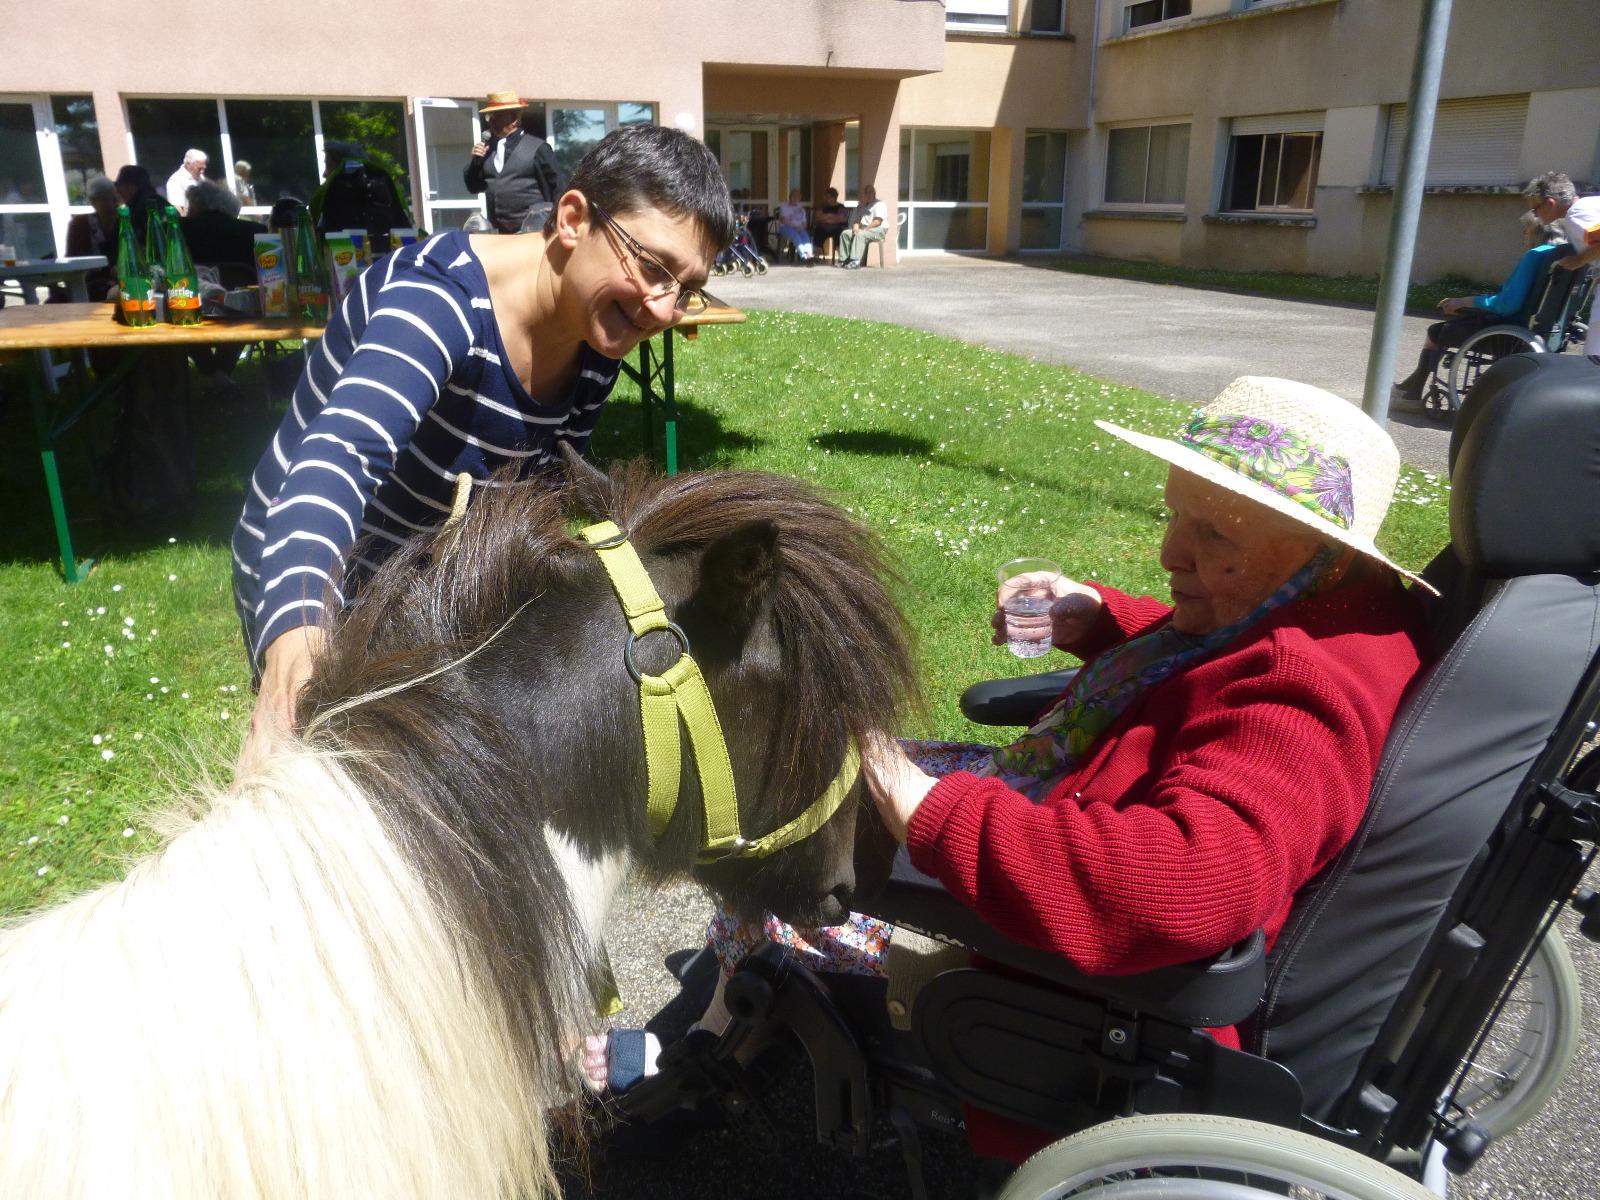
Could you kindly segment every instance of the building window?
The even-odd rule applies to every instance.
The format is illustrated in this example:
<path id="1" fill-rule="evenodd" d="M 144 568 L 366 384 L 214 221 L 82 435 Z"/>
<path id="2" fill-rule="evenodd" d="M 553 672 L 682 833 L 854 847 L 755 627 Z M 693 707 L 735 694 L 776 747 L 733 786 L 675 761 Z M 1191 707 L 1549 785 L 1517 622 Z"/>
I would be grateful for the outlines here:
<path id="1" fill-rule="evenodd" d="M 1006 34 L 1010 0 L 946 0 L 946 27 L 948 32 Z"/>
<path id="2" fill-rule="evenodd" d="M 987 246 L 991 134 L 985 130 L 902 128 L 900 142 L 900 206 L 908 217 L 899 230 L 899 246 L 902 251 L 984 251 Z"/>
<path id="3" fill-rule="evenodd" d="M 1020 243 L 1021 250 L 1057 250 L 1061 247 L 1065 198 L 1066 133 L 1030 131 L 1025 136 L 1024 153 Z"/>
<path id="4" fill-rule="evenodd" d="M 312 102 L 303 100 L 242 100 L 225 100 L 223 108 L 229 144 L 229 162 L 214 164 L 207 172 L 218 176 L 228 170 L 237 179 L 237 165 L 241 160 L 249 164 L 254 207 L 270 209 L 280 199 L 291 198 L 307 203 L 319 186 L 323 170 L 317 156 Z"/>
<path id="5" fill-rule="evenodd" d="M 217 181 L 224 180 L 228 168 L 222 148 L 219 102 L 213 99 L 180 99 L 130 98 L 125 102 L 129 129 L 133 141 L 135 162 L 147 168 L 156 189 L 163 192 L 167 180 L 182 164 L 186 151 L 191 148 L 202 150 L 208 159 L 204 177 Z M 314 147 L 307 146 L 307 157 L 314 157 Z"/>
<path id="6" fill-rule="evenodd" d="M 1190 15 L 1191 9 L 1191 0 L 1139 0 L 1126 6 L 1124 30 L 1127 31 Z"/>
<path id="7" fill-rule="evenodd" d="M 389 171 L 402 197 L 410 197 L 404 104 L 385 100 L 307 100 L 243 98 L 214 100 L 138 98 L 125 101 L 136 162 L 148 169 L 158 190 L 177 168 L 187 148 L 199 148 L 208 154 L 206 177 L 236 189 L 240 178 L 235 164 L 249 162 L 254 200 L 243 207 L 245 217 L 264 218 L 278 200 L 289 197 L 307 203 L 320 185 L 324 172 L 322 148 L 327 141 L 346 141 L 360 145 L 367 160 Z"/>
<path id="8" fill-rule="evenodd" d="M 1029 0 L 1027 7 L 1027 17 L 1026 28 L 1029 33 L 1037 35 L 1057 35 L 1065 33 L 1065 0 Z"/>
<path id="9" fill-rule="evenodd" d="M 599 103 L 569 106 L 552 103 L 547 105 L 552 150 L 564 176 L 569 178 L 584 155 L 609 132 L 622 125 L 635 123 L 650 124 L 654 122 L 654 105 L 642 102 Z"/>
<path id="10" fill-rule="evenodd" d="M 1105 195 L 1106 204 L 1180 206 L 1184 203 L 1190 130 L 1189 124 L 1165 124 L 1111 129 L 1108 138 Z"/>
<path id="11" fill-rule="evenodd" d="M 1519 183 L 1521 151 L 1529 103 L 1526 94 L 1441 101 L 1437 107 L 1426 173 L 1426 184 L 1445 186 L 1499 186 Z M 1379 183 L 1392 185 L 1397 181 L 1408 122 L 1406 104 L 1390 107 Z"/>
<path id="12" fill-rule="evenodd" d="M 86 186 L 91 178 L 104 173 L 96 115 L 92 97 L 87 95 L 58 95 L 50 97 L 53 121 L 70 203 L 75 206 L 87 205 Z"/>
<path id="13" fill-rule="evenodd" d="M 1283 211 L 1308 212 L 1313 210 L 1322 136 L 1321 132 L 1272 132 L 1257 134 L 1236 134 L 1232 137 L 1229 154 L 1226 210 L 1231 211 Z"/>

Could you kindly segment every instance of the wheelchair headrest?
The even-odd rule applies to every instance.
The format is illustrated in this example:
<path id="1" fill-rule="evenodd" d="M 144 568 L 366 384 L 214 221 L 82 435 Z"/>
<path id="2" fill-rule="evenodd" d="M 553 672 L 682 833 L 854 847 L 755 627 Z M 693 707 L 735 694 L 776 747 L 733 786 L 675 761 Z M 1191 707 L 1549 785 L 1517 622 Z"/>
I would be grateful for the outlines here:
<path id="1" fill-rule="evenodd" d="M 1500 579 L 1532 574 L 1582 575 L 1600 571 L 1600 478 L 1600 369 L 1581 356 L 1525 353 L 1501 359 L 1475 383 L 1457 417 L 1449 452 L 1452 489 L 1450 515 L 1451 543 L 1463 566 L 1479 577 Z"/>

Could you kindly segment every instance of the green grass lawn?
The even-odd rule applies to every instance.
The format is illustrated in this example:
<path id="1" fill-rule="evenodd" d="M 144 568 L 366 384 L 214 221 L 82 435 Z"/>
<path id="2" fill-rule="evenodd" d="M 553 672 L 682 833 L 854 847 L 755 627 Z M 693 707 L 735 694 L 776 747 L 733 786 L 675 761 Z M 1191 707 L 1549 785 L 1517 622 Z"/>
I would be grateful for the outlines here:
<path id="1" fill-rule="evenodd" d="M 1146 393 L 937 336 L 836 318 L 755 312 L 745 327 L 708 329 L 695 344 L 678 343 L 681 454 L 684 467 L 749 467 L 797 475 L 824 489 L 880 532 L 897 559 L 904 581 L 900 598 L 917 632 L 929 715 L 912 734 L 984 737 L 958 715 L 955 697 L 972 680 L 1047 668 L 1051 659 L 1023 663 L 988 643 L 996 564 L 1022 554 L 1048 554 L 1073 574 L 1164 595 L 1156 555 L 1163 465 L 1093 428 L 1097 416 L 1141 430 L 1173 431 L 1184 410 Z M 90 580 L 73 588 L 61 583 L 29 419 L 15 376 L 0 376 L 12 403 L 0 422 L 0 502 L 8 516 L 0 546 L 0 912 L 10 912 L 115 872 L 129 853 L 154 844 L 148 812 L 202 769 L 226 773 L 252 708 L 247 668 L 229 595 L 227 541 L 248 471 L 280 415 L 261 401 L 259 376 L 245 368 L 243 399 L 195 402 L 197 434 L 206 468 L 199 505 L 182 527 L 125 530 L 102 513 L 89 479 L 110 438 L 109 414 L 97 413 L 79 430 L 63 460 L 79 551 L 100 559 Z M 1434 477 L 1407 469 L 1382 545 L 1399 563 L 1419 567 L 1447 538 L 1445 486 Z M 640 447 L 638 392 L 624 379 L 608 409 L 593 449 L 602 462 L 634 455 Z"/>

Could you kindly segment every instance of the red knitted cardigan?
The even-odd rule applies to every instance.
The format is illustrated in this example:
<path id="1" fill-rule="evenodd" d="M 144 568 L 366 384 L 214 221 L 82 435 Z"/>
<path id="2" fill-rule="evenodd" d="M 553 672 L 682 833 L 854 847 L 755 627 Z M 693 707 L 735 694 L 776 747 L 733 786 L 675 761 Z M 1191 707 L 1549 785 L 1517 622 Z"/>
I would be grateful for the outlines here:
<path id="1" fill-rule="evenodd" d="M 1282 927 L 1296 892 L 1351 838 L 1363 813 L 1382 748 L 1407 686 L 1422 666 L 1426 644 L 1420 604 L 1391 577 L 1363 580 L 1280 607 L 1214 656 L 1151 687 L 1101 736 L 1086 759 L 1038 805 L 998 781 L 960 772 L 939 780 L 912 817 L 907 842 L 912 862 L 1011 938 L 1061 954 L 1086 974 L 1129 974 L 1204 957 L 1264 927 L 1269 947 Z M 1165 621 L 1172 609 L 1157 601 L 1097 586 L 1104 603 L 1098 623 L 1080 643 L 1061 647 L 1088 659 Z M 968 1114 L 975 1150 L 1018 1159 L 1044 1143 L 1038 1132 Z M 1221 1041 L 1237 1047 L 1235 1032 L 1215 1030 Z"/>

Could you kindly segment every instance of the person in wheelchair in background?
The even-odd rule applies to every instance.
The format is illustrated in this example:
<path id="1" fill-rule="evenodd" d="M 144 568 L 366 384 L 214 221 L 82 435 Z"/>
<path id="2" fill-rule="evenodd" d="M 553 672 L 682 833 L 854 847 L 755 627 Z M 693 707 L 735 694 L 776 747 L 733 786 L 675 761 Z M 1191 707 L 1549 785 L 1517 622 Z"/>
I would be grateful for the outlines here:
<path id="1" fill-rule="evenodd" d="M 908 847 L 912 864 L 1011 939 L 1060 955 L 1083 973 L 1121 976 L 1219 953 L 1260 928 L 1273 941 L 1297 893 L 1350 839 L 1361 820 L 1386 738 L 1406 690 L 1428 657 L 1421 606 L 1372 542 L 1391 500 L 1400 461 L 1389 435 L 1362 412 L 1329 392 L 1286 380 L 1243 377 L 1229 386 L 1170 441 L 1097 422 L 1102 429 L 1168 462 L 1168 521 L 1159 561 L 1171 578 L 1172 604 L 1102 585 L 1059 582 L 1052 641 L 1087 664 L 1023 737 L 1007 746 L 888 741 L 863 748 L 863 760 L 883 823 Z M 782 942 L 813 970 L 879 974 L 895 928 L 858 912 L 836 928 L 800 931 L 771 915 L 759 922 L 718 913 L 708 936 L 726 978 L 740 960 L 767 939 Z M 1051 1139 L 1051 1134 L 971 1110 L 967 1129 L 977 1154 L 1019 1161 Z M 699 1026 L 716 1033 L 729 1020 L 720 989 Z M 1240 1045 L 1233 1028 L 1210 1031 L 1225 1046 Z"/>
<path id="2" fill-rule="evenodd" d="M 1548 222 L 1540 219 L 1540 210 L 1554 208 L 1554 202 L 1541 200 L 1530 191 L 1535 207 L 1522 217 L 1533 246 L 1523 253 L 1497 293 L 1464 297 L 1447 297 L 1438 303 L 1447 318 L 1430 326 L 1414 371 L 1392 387 L 1390 405 L 1391 411 L 1417 413 L 1427 412 L 1428 389 L 1446 349 L 1459 349 L 1474 332 L 1496 325 L 1523 321 L 1554 264 L 1561 258 L 1569 242 L 1558 217 Z"/>

